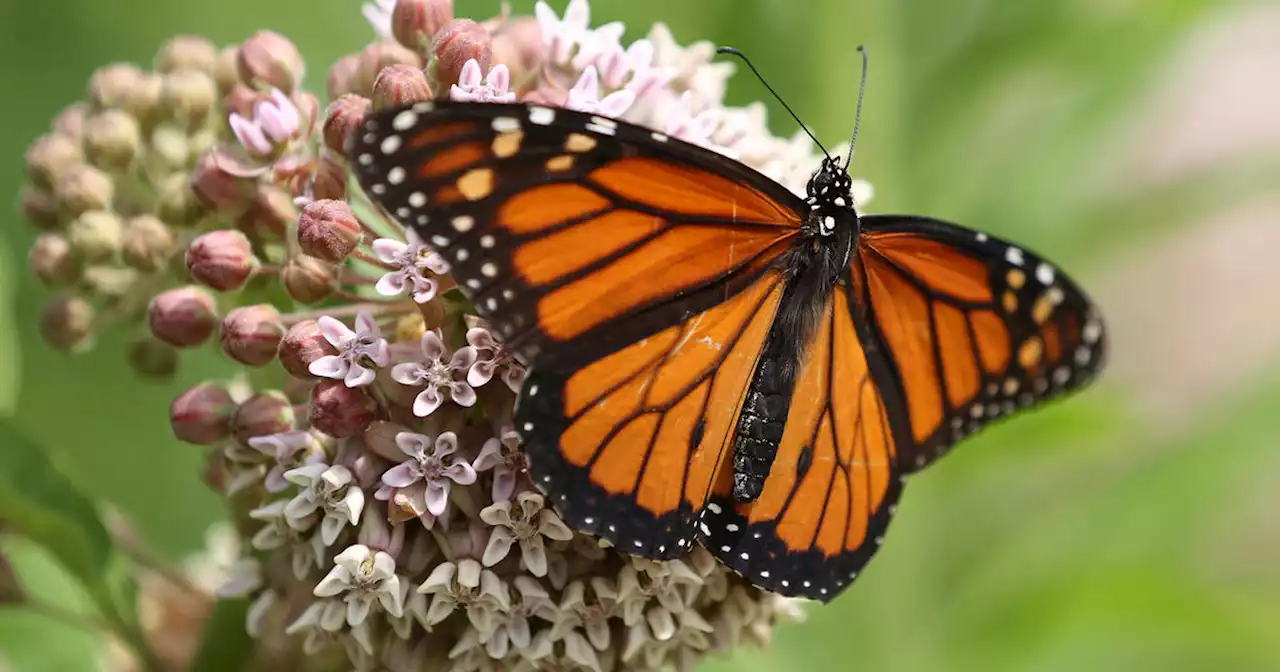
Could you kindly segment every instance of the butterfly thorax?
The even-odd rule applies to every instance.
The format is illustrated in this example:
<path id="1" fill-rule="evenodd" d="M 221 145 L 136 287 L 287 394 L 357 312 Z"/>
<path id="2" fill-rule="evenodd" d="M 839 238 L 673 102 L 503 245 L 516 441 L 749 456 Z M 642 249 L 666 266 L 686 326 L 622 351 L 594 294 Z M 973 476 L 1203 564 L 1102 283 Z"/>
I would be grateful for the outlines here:
<path id="1" fill-rule="evenodd" d="M 755 369 L 739 418 L 734 444 L 734 498 L 739 502 L 753 501 L 760 495 L 781 441 L 796 381 L 828 300 L 846 271 L 859 226 L 851 195 L 851 181 L 836 159 L 827 159 L 809 181 L 806 200 L 811 210 L 796 244 L 778 259 L 777 266 L 787 283 L 776 316 Z"/>

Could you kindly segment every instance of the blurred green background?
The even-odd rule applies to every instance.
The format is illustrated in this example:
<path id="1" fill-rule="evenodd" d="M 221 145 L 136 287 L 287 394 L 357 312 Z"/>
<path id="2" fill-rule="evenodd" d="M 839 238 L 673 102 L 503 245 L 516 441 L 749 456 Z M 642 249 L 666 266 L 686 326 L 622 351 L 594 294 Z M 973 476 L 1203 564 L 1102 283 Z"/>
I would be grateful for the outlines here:
<path id="1" fill-rule="evenodd" d="M 743 48 L 827 145 L 838 144 L 851 129 L 858 74 L 856 44 L 867 43 L 872 59 L 865 118 L 853 171 L 877 187 L 871 212 L 915 212 L 963 222 L 1024 243 L 1062 264 L 1099 299 L 1113 329 L 1112 369 L 1090 394 L 988 431 L 912 481 L 887 544 L 857 585 L 830 606 L 810 608 L 808 624 L 783 628 L 770 650 L 710 664 L 708 669 L 1025 670 L 1280 670 L 1280 278 L 1274 258 L 1280 244 L 1280 138 L 1280 5 L 1216 0 L 654 0 L 632 3 L 596 1 L 592 23 L 623 19 L 631 40 L 662 19 L 683 43 L 706 39 Z M 55 459 L 77 484 L 128 514 L 159 552 L 176 559 L 202 546 L 205 527 L 221 516 L 218 502 L 199 481 L 200 451 L 172 440 L 164 411 L 176 391 L 227 369 L 212 355 L 187 356 L 179 379 L 163 386 L 136 382 L 109 336 L 89 356 L 65 357 L 40 343 L 35 326 L 39 307 L 50 295 L 25 274 L 25 250 L 35 235 L 13 208 L 0 226 L 0 406 L 31 434 L 56 449 Z M 0 190 L 16 203 L 25 147 L 63 106 L 80 98 L 92 69 L 116 60 L 148 64 L 158 44 L 174 33 L 199 33 L 225 45 L 266 27 L 291 36 L 308 59 L 310 88 L 321 91 L 328 64 L 372 39 L 355 0 L 222 0 L 202 3 L 72 0 L 40 3 L 0 0 L 0 71 L 6 94 L 0 148 Z M 0 647 L 21 670 L 89 670 L 93 641 L 42 617 L 2 610 Z M 29 549 L 14 548 L 29 584 L 56 602 L 77 599 L 64 578 Z M 764 96 L 758 82 L 741 74 L 730 83 L 730 103 L 741 104 Z M 456 15 L 483 18 L 496 13 L 498 3 L 457 0 Z M 770 100 L 772 130 L 788 136 L 795 127 Z"/>

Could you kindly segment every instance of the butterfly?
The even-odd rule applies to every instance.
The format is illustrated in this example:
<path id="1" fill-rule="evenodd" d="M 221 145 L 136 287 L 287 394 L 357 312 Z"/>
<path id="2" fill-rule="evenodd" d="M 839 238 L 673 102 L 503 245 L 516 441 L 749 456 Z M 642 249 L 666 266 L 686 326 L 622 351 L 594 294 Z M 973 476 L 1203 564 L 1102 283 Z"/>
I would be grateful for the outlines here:
<path id="1" fill-rule="evenodd" d="M 358 181 L 374 203 L 415 232 L 450 263 L 459 290 L 529 370 L 513 418 L 524 443 L 531 477 L 576 529 L 605 538 L 622 551 L 652 559 L 679 559 L 699 544 L 758 587 L 827 602 L 851 583 L 880 546 L 907 477 L 986 424 L 1082 386 L 1098 373 L 1107 352 L 1099 310 L 1061 270 L 1026 248 L 945 221 L 915 216 L 860 214 L 853 201 L 846 164 L 828 156 L 814 172 L 803 197 L 736 160 L 638 125 L 589 113 L 532 104 L 433 101 L 373 113 L 353 135 L 349 154 Z"/>

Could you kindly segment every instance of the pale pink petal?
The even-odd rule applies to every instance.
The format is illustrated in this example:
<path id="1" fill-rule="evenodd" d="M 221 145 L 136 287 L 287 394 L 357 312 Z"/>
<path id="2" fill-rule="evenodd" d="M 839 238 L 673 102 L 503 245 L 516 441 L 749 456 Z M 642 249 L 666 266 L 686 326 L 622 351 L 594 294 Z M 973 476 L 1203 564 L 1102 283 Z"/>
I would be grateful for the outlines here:
<path id="1" fill-rule="evenodd" d="M 350 388 L 360 387 L 371 384 L 376 378 L 376 372 L 362 366 L 358 363 L 353 363 L 350 366 L 344 378 L 345 385 Z"/>
<path id="2" fill-rule="evenodd" d="M 483 360 L 475 362 L 468 372 L 467 379 L 468 385 L 474 388 L 483 386 L 491 380 L 496 370 L 496 360 Z"/>
<path id="3" fill-rule="evenodd" d="M 272 151 L 273 146 L 257 123 L 251 121 L 236 113 L 231 113 L 229 117 L 229 124 L 235 136 L 246 149 L 257 154 L 267 154 Z"/>
<path id="4" fill-rule="evenodd" d="M 494 471 L 494 478 L 492 492 L 493 499 L 496 501 L 504 501 L 509 499 L 514 491 L 516 483 L 516 474 L 514 470 L 504 466 L 499 466 Z"/>
<path id="5" fill-rule="evenodd" d="M 466 62 L 460 72 L 458 83 L 461 87 L 468 88 L 472 88 L 482 85 L 483 74 L 479 62 L 473 58 Z"/>
<path id="6" fill-rule="evenodd" d="M 427 511 L 433 515 L 438 516 L 444 513 L 447 506 L 450 487 L 449 481 L 444 480 L 432 480 L 426 483 L 425 499 Z"/>
<path id="7" fill-rule="evenodd" d="M 483 566 L 492 566 L 504 559 L 508 555 L 514 540 L 512 533 L 507 527 L 495 527 L 492 531 L 489 541 L 482 557 Z"/>
<path id="8" fill-rule="evenodd" d="M 432 386 L 427 388 L 417 395 L 414 401 L 413 408 L 414 415 L 418 417 L 427 417 L 443 404 L 443 396 L 436 387 Z"/>
<path id="9" fill-rule="evenodd" d="M 386 296 L 397 296 L 403 294 L 405 290 L 406 278 L 403 272 L 399 271 L 392 271 L 382 275 L 375 286 L 375 290 L 380 294 Z"/>
<path id="10" fill-rule="evenodd" d="M 457 404 L 464 407 L 472 407 L 476 402 L 477 396 L 473 388 L 464 383 L 456 382 L 450 385 L 451 398 Z"/>
<path id="11" fill-rule="evenodd" d="M 421 338 L 421 350 L 426 360 L 431 361 L 436 361 L 442 358 L 445 353 L 445 348 L 439 334 L 435 331 L 426 331 Z"/>
<path id="12" fill-rule="evenodd" d="M 337 348 L 341 348 L 357 338 L 356 332 L 353 331 L 340 321 L 328 316 L 322 316 L 317 320 L 317 324 L 322 334 L 330 344 Z"/>
<path id="13" fill-rule="evenodd" d="M 476 472 L 472 466 L 464 462 L 459 462 L 450 466 L 443 470 L 443 475 L 449 479 L 460 485 L 471 485 L 476 481 L 477 477 Z"/>
<path id="14" fill-rule="evenodd" d="M 500 464 L 502 460 L 502 445 L 500 440 L 496 438 L 490 438 L 483 445 L 481 450 L 473 464 L 473 468 L 478 471 L 485 471 L 494 468 Z"/>
<path id="15" fill-rule="evenodd" d="M 394 488 L 407 488 L 422 478 L 422 472 L 417 463 L 412 461 L 406 461 L 388 470 L 382 475 L 381 480 L 384 484 Z"/>
<path id="16" fill-rule="evenodd" d="M 408 249 L 408 245 L 398 240 L 390 238 L 378 238 L 371 243 L 371 248 L 377 258 L 384 263 L 396 263 L 401 255 Z"/>
<path id="17" fill-rule="evenodd" d="M 349 367 L 348 363 L 344 358 L 334 355 L 326 355 L 315 360 L 308 366 L 308 370 L 311 374 L 322 377 L 336 379 L 341 379 L 345 377 Z"/>

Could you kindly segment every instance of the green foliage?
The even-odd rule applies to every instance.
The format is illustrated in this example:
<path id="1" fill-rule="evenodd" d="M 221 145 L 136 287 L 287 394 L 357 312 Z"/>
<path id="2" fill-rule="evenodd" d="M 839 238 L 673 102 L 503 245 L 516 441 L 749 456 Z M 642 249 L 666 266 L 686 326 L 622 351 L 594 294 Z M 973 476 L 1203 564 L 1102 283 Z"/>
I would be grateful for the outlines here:
<path id="1" fill-rule="evenodd" d="M 249 605 L 246 599 L 225 599 L 218 602 L 205 626 L 200 647 L 191 669 L 192 672 L 214 672 L 243 669 L 253 654 L 255 643 L 246 630 L 246 619 Z"/>

